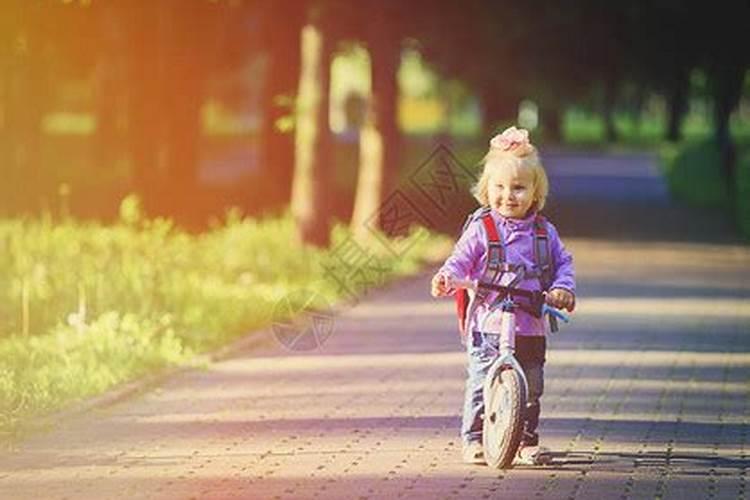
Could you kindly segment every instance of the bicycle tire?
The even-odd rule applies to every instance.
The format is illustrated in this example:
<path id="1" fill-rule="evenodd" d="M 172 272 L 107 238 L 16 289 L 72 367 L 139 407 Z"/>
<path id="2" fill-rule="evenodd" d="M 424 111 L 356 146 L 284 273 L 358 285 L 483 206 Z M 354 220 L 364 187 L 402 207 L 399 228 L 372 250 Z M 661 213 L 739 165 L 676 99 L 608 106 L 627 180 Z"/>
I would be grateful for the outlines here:
<path id="1" fill-rule="evenodd" d="M 499 375 L 492 375 L 487 381 L 490 385 L 484 393 L 488 396 L 485 402 L 485 417 L 483 423 L 483 445 L 485 460 L 490 467 L 503 469 L 511 467 L 523 433 L 524 415 L 526 404 L 526 388 L 520 375 L 515 369 L 501 368 Z"/>

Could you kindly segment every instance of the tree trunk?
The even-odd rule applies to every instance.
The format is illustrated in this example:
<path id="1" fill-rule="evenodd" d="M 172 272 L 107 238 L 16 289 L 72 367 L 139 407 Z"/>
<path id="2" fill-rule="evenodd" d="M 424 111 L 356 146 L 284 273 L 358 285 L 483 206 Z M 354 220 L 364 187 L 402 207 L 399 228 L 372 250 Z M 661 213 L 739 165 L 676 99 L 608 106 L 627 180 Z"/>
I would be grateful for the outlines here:
<path id="1" fill-rule="evenodd" d="M 329 158 L 330 138 L 329 115 L 329 95 L 331 51 L 330 44 L 322 30 L 322 22 L 312 19 L 303 29 L 301 35 L 301 68 L 296 112 L 295 147 L 295 167 L 292 188 L 291 211 L 297 226 L 301 240 L 305 243 L 323 247 L 329 244 L 329 206 L 323 190 L 330 187 L 330 171 Z"/>
<path id="2" fill-rule="evenodd" d="M 168 211 L 187 222 L 198 223 L 205 207 L 200 204 L 197 180 L 201 133 L 201 118 L 200 114 L 204 93 L 203 85 L 204 69 L 200 66 L 193 71 L 187 60 L 190 54 L 188 48 L 182 48 L 177 60 L 183 61 L 171 69 L 175 79 L 175 83 L 179 82 L 180 92 L 169 94 L 169 114 L 168 119 L 166 184 L 164 188 L 165 199 L 169 200 Z"/>
<path id="3" fill-rule="evenodd" d="M 128 52 L 128 138 L 132 162 L 132 181 L 135 191 L 141 196 L 145 210 L 150 214 L 161 213 L 163 208 L 159 202 L 160 186 L 163 182 L 165 166 L 164 144 L 166 139 L 166 125 L 164 103 L 166 96 L 164 84 L 166 70 L 163 37 L 160 32 L 159 7 L 156 3 L 145 3 L 126 9 L 128 16 L 127 26 L 131 46 Z"/>
<path id="4" fill-rule="evenodd" d="M 125 153 L 125 147 L 122 126 L 122 118 L 126 111 L 127 81 L 127 55 L 126 13 L 127 5 L 121 1 L 113 0 L 96 6 L 97 39 L 100 43 L 97 47 L 93 89 L 96 118 L 96 129 L 91 146 L 93 159 L 97 169 L 113 169 Z"/>
<path id="5" fill-rule="evenodd" d="M 671 86 L 668 90 L 668 111 L 669 115 L 668 119 L 667 140 L 671 142 L 679 142 L 682 137 L 682 122 L 688 109 L 689 75 L 686 69 L 679 69 L 677 75 L 672 79 Z"/>
<path id="6" fill-rule="evenodd" d="M 381 223 L 379 211 L 385 195 L 396 188 L 400 165 L 401 137 L 397 121 L 398 90 L 397 73 L 401 58 L 400 41 L 398 35 L 390 30 L 386 19 L 377 19 L 371 24 L 372 28 L 368 39 L 372 64 L 372 94 L 368 108 L 366 123 L 360 134 L 359 174 L 352 217 L 350 225 L 357 239 L 362 241 L 370 237 L 368 227 L 380 227 Z"/>
<path id="7" fill-rule="evenodd" d="M 273 205 L 285 205 L 289 203 L 294 169 L 294 135 L 292 130 L 283 130 L 278 126 L 281 118 L 293 115 L 300 70 L 300 34 L 303 23 L 304 6 L 299 1 L 290 6 L 282 2 L 274 2 L 266 12 L 263 43 L 268 52 L 268 63 L 264 85 L 262 129 L 262 160 L 263 168 L 273 180 L 270 196 Z"/>
<path id="8" fill-rule="evenodd" d="M 118 116 L 121 111 L 120 106 L 125 92 L 121 64 L 122 66 L 123 55 L 127 49 L 122 36 L 121 2 L 110 2 L 100 5 L 97 18 L 99 43 L 96 66 L 94 72 L 94 94 L 96 114 L 96 130 L 93 143 L 93 155 L 97 168 L 113 168 L 120 152 L 120 146 L 117 127 Z"/>
<path id="9" fill-rule="evenodd" d="M 633 100 L 632 110 L 633 116 L 634 128 L 638 136 L 642 136 L 643 132 L 642 128 L 643 122 L 643 109 L 646 98 L 646 89 L 645 85 L 639 83 Z"/>
<path id="10" fill-rule="evenodd" d="M 614 115 L 616 99 L 616 81 L 610 78 L 606 78 L 604 87 L 603 106 L 603 114 L 605 125 L 605 137 L 607 142 L 612 143 L 616 142 L 618 138 L 614 122 Z"/>
<path id="11" fill-rule="evenodd" d="M 111 55 L 102 57 L 95 70 L 95 82 L 94 86 L 96 117 L 96 128 L 93 146 L 93 154 L 97 168 L 112 168 L 116 160 L 118 145 L 117 137 L 118 93 L 118 80 L 115 74 L 114 59 Z"/>
<path id="12" fill-rule="evenodd" d="M 150 213 L 176 216 L 190 222 L 199 215 L 200 204 L 196 203 L 200 131 L 200 111 L 204 93 L 205 61 L 200 32 L 201 17 L 191 4 L 189 9 L 174 1 L 160 2 L 131 8 L 130 26 L 134 46 L 130 53 L 130 86 L 131 92 L 129 129 L 134 167 L 134 185 L 144 199 L 144 205 Z"/>
<path id="13" fill-rule="evenodd" d="M 42 143 L 41 120 L 49 104 L 48 60 L 43 46 L 45 17 L 48 13 L 42 4 L 12 1 L 2 7 L 0 13 L 8 17 L 2 21 L 8 31 L 2 37 L 7 44 L 2 50 L 4 62 L 2 70 L 3 83 L 2 123 L 4 157 L 0 161 L 24 184 L 15 188 L 16 193 L 9 193 L 11 198 L 19 196 L 18 192 L 31 199 L 17 198 L 17 208 L 34 212 L 51 209 L 56 192 L 45 192 L 40 154 Z"/>
<path id="14" fill-rule="evenodd" d="M 401 47 L 400 40 L 394 32 L 378 30 L 378 34 L 373 38 L 378 41 L 372 44 L 372 93 L 375 128 L 381 133 L 383 142 L 383 155 L 382 162 L 384 174 L 384 181 L 383 188 L 385 193 L 395 189 L 400 171 L 401 149 L 401 136 L 398 125 L 398 86 L 397 75 L 401 57 Z M 385 18 L 379 26 L 388 26 Z"/>
<path id="15" fill-rule="evenodd" d="M 384 161 L 384 145 L 383 136 L 372 122 L 368 121 L 359 132 L 359 166 L 353 211 L 350 226 L 356 240 L 362 243 L 367 242 L 371 236 L 370 228 L 380 226 L 379 211 L 383 198 L 385 172 L 383 167 Z"/>
<path id="16" fill-rule="evenodd" d="M 730 193 L 734 193 L 734 187 L 736 179 L 735 166 L 735 148 L 730 135 L 730 117 L 733 110 L 737 107 L 741 95 L 745 72 L 745 65 L 739 62 L 734 61 L 721 65 L 715 69 L 713 90 L 715 105 L 715 137 L 721 153 L 723 170 Z"/>
<path id="17" fill-rule="evenodd" d="M 480 90 L 480 99 L 482 111 L 483 130 L 488 134 L 495 132 L 498 125 L 508 123 L 515 124 L 518 117 L 518 111 L 519 101 L 517 97 L 511 96 L 499 91 L 496 85 L 485 85 Z"/>
<path id="18" fill-rule="evenodd" d="M 545 107 L 541 111 L 545 134 L 547 140 L 555 144 L 559 144 L 562 140 L 562 112 L 558 104 L 551 104 Z"/>
<path id="19" fill-rule="evenodd" d="M 167 3 L 171 16 L 164 21 L 171 29 L 166 29 L 168 51 L 167 55 L 166 94 L 168 113 L 166 143 L 166 176 L 165 199 L 169 200 L 168 211 L 189 224 L 200 224 L 206 208 L 201 202 L 199 187 L 197 182 L 201 143 L 201 109 L 205 94 L 205 82 L 209 72 L 208 51 L 211 46 L 207 41 L 210 31 L 212 16 L 217 8 L 202 0 L 172 0 Z"/>

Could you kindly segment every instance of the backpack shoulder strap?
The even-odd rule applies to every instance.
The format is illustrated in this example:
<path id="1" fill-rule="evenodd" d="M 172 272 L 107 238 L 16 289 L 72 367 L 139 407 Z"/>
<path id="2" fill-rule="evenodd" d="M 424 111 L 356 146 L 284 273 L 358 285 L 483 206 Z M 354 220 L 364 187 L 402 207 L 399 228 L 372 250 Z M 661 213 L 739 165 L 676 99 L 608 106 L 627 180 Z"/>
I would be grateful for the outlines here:
<path id="1" fill-rule="evenodd" d="M 546 219 L 541 215 L 536 215 L 534 222 L 534 248 L 535 262 L 540 274 L 540 282 L 545 291 L 552 284 L 553 278 L 551 255 Z M 558 332 L 557 318 L 553 315 L 549 315 L 548 319 L 551 332 Z"/>
<path id="2" fill-rule="evenodd" d="M 545 218 L 541 215 L 537 215 L 534 220 L 534 252 L 535 262 L 541 274 L 541 284 L 545 289 L 552 283 L 552 269 L 551 254 L 549 242 L 549 237 Z"/>
<path id="3" fill-rule="evenodd" d="M 489 213 L 483 215 L 481 219 L 486 231 L 487 236 L 489 242 L 501 242 L 502 238 L 500 233 L 498 232 L 497 227 L 493 219 Z"/>
<path id="4" fill-rule="evenodd" d="M 482 222 L 484 226 L 487 237 L 487 270 L 495 270 L 496 268 L 500 268 L 505 261 L 505 251 L 502 233 L 498 231 L 497 226 L 490 213 L 487 213 L 482 216 Z"/>
<path id="5" fill-rule="evenodd" d="M 488 270 L 496 271 L 501 267 L 505 260 L 505 252 L 502 234 L 497 228 L 489 207 L 480 207 L 467 217 L 462 230 L 462 234 L 466 231 L 470 224 L 479 219 L 483 224 L 487 238 L 487 265 L 484 274 L 486 278 Z"/>
<path id="6" fill-rule="evenodd" d="M 495 283 L 506 270 L 505 262 L 506 258 L 505 249 L 502 232 L 498 230 L 497 226 L 489 211 L 481 219 L 484 226 L 487 239 L 487 255 L 486 264 L 481 276 L 480 281 L 484 282 Z M 486 294 L 486 290 L 478 294 L 482 300 Z"/>
<path id="7" fill-rule="evenodd" d="M 467 217 L 463 225 L 461 231 L 461 235 L 467 230 L 471 223 L 478 219 L 479 219 L 490 211 L 489 207 L 480 207 L 470 214 Z"/>

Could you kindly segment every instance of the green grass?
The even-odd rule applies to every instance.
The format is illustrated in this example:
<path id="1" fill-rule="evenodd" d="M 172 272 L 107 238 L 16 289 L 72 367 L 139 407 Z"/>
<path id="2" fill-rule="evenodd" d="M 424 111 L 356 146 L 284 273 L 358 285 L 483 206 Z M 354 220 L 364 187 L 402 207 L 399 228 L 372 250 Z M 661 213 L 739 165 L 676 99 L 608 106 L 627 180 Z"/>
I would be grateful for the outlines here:
<path id="1" fill-rule="evenodd" d="M 0 435 L 13 436 L 30 417 L 60 408 L 79 398 L 100 393 L 118 384 L 164 368 L 189 362 L 197 354 L 215 349 L 251 331 L 272 324 L 274 306 L 288 294 L 303 289 L 313 289 L 330 304 L 342 299 L 342 291 L 328 270 L 338 262 L 335 252 L 297 245 L 294 226 L 289 217 L 257 221 L 231 211 L 209 231 L 197 235 L 184 232 L 167 219 L 144 220 L 133 197 L 123 202 L 120 223 L 108 225 L 70 221 L 58 223 L 47 220 L 0 219 L 0 275 L 4 281 L 0 303 Z M 373 245 L 367 250 L 385 270 L 378 283 L 418 271 L 426 260 L 436 260 L 449 241 L 417 231 L 411 251 L 397 259 L 381 245 Z M 333 230 L 334 248 L 350 236 L 344 227 Z M 372 283 L 353 284 L 356 293 L 363 293 Z"/>
<path id="2" fill-rule="evenodd" d="M 606 140 L 604 119 L 599 115 L 573 109 L 565 114 L 563 122 L 563 140 L 567 147 L 575 148 L 616 150 L 621 149 L 660 150 L 666 142 L 665 138 L 667 125 L 665 116 L 644 116 L 638 123 L 628 113 L 615 113 L 614 120 L 618 142 L 610 145 Z M 708 117 L 699 115 L 688 115 L 683 122 L 682 131 L 682 142 L 687 143 L 701 142 L 710 139 L 713 133 L 713 125 Z M 750 122 L 733 119 L 730 125 L 732 136 L 739 142 L 750 142 Z"/>
<path id="3" fill-rule="evenodd" d="M 563 124 L 563 139 L 566 145 L 573 147 L 582 148 L 609 149 L 613 147 L 626 148 L 651 148 L 662 142 L 665 134 L 665 123 L 660 119 L 644 117 L 637 123 L 630 115 L 622 113 L 616 113 L 614 117 L 614 124 L 618 139 L 617 144 L 608 144 L 606 140 L 605 123 L 601 115 L 586 113 L 581 111 L 571 110 L 564 115 Z"/>

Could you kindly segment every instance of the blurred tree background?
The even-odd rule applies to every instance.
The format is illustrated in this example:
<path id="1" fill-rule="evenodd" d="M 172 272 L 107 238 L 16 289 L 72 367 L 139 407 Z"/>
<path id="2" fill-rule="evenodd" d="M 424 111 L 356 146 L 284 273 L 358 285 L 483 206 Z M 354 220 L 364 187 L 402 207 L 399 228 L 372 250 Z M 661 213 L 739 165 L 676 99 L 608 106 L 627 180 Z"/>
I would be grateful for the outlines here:
<path id="1" fill-rule="evenodd" d="M 252 215 L 292 211 L 304 241 L 326 246 L 332 220 L 350 221 L 355 229 L 372 216 L 403 173 L 427 157 L 438 142 L 451 145 L 468 164 L 479 159 L 492 132 L 513 123 L 527 128 L 543 147 L 648 148 L 709 140 L 718 153 L 715 169 L 735 196 L 742 162 L 738 149 L 750 139 L 750 60 L 745 44 L 750 7 L 746 1 L 721 0 L 707 9 L 683 0 L 611 2 L 531 0 L 524 2 L 469 0 L 3 0 L 0 5 L 0 216 L 37 215 L 112 220 L 124 195 L 137 192 L 149 214 L 169 216 L 187 227 L 202 228 L 210 217 L 233 205 Z"/>

